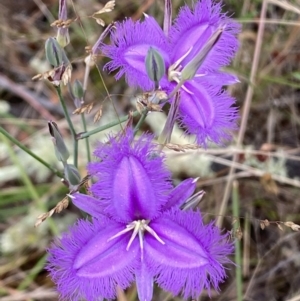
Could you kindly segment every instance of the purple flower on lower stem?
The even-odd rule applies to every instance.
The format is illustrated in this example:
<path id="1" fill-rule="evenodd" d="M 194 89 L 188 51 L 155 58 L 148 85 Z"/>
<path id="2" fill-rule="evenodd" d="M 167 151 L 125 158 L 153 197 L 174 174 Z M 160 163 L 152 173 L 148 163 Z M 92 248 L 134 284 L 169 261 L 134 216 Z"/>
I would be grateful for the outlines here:
<path id="1" fill-rule="evenodd" d="M 240 28 L 238 24 L 221 12 L 221 4 L 208 0 L 198 0 L 191 10 L 187 5 L 182 8 L 169 31 L 165 34 L 153 17 L 146 16 L 144 21 L 134 22 L 130 19 L 116 23 L 116 27 L 111 36 L 111 45 L 102 45 L 102 52 L 112 60 L 104 67 L 110 71 L 119 70 L 116 76 L 117 80 L 124 74 L 128 84 L 146 90 L 154 89 L 154 84 L 147 75 L 145 64 L 145 58 L 150 47 L 159 52 L 165 63 L 166 74 L 159 82 L 161 89 L 171 92 L 181 79 L 181 71 L 198 55 L 215 32 L 222 29 L 222 34 L 210 51 L 198 69 L 194 78 L 187 80 L 181 89 L 180 119 L 189 134 L 195 134 L 198 144 L 205 144 L 208 139 L 220 144 L 225 139 L 230 138 L 230 131 L 235 128 L 237 116 L 237 110 L 233 107 L 235 100 L 222 90 L 222 86 L 238 82 L 237 77 L 219 70 L 229 64 L 238 47 L 237 34 Z"/>
<path id="2" fill-rule="evenodd" d="M 218 288 L 219 283 L 226 277 L 224 264 L 230 262 L 227 257 L 233 250 L 233 246 L 213 223 L 204 226 L 199 212 L 182 211 L 178 208 L 190 197 L 196 186 L 195 180 L 189 179 L 184 181 L 174 189 L 170 189 L 169 174 L 163 164 L 163 158 L 151 142 L 151 137 L 143 136 L 138 141 L 133 141 L 133 135 L 129 132 L 126 136 L 110 139 L 109 143 L 101 145 L 94 153 L 101 161 L 89 165 L 89 171 L 99 179 L 91 188 L 93 196 L 76 193 L 72 195 L 74 204 L 92 216 L 92 221 L 81 220 L 50 247 L 47 268 L 56 284 L 62 299 L 75 301 L 84 299 L 90 301 L 115 298 L 117 288 L 125 289 L 136 281 L 139 301 L 151 301 L 153 292 L 154 281 L 162 288 L 176 295 L 180 294 L 185 298 L 197 298 L 203 289 Z"/>

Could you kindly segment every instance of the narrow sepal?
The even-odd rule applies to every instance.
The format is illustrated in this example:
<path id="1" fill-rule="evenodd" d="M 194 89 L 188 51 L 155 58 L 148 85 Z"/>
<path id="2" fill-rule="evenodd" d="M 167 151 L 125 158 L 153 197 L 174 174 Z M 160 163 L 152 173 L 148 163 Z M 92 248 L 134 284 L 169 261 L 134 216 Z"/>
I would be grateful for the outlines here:
<path id="1" fill-rule="evenodd" d="M 174 208 L 178 208 L 180 206 L 192 195 L 196 188 L 196 179 L 191 178 L 183 181 L 171 191 L 168 197 L 168 200 L 164 207 L 164 210 L 168 210 L 174 207 Z"/>
<path id="2" fill-rule="evenodd" d="M 80 209 L 94 217 L 101 217 L 104 213 L 103 207 L 101 203 L 101 200 L 95 198 L 91 196 L 79 193 L 76 193 L 70 196 L 74 205 Z"/>

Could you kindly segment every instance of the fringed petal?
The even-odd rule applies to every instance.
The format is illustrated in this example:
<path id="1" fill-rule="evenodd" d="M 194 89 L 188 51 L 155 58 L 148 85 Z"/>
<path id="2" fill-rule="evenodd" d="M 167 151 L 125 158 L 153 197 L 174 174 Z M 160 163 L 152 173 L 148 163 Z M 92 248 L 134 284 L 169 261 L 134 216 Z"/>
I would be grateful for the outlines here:
<path id="1" fill-rule="evenodd" d="M 171 42 L 174 46 L 172 51 L 171 60 L 176 61 L 190 50 L 189 54 L 185 58 L 181 63 L 184 67 L 201 49 L 215 31 L 220 27 L 225 28 L 219 40 L 210 52 L 199 70 L 199 73 L 213 72 L 223 66 L 228 65 L 238 48 L 238 44 L 237 35 L 240 30 L 240 25 L 221 12 L 222 7 L 220 3 L 214 3 L 210 0 L 197 1 L 197 2 L 191 10 L 187 5 L 181 8 L 180 12 L 172 28 L 171 27 L 170 38 Z"/>
<path id="2" fill-rule="evenodd" d="M 155 274 L 155 279 L 159 286 L 175 295 L 181 294 L 186 299 L 190 297 L 197 298 L 203 289 L 210 290 L 211 285 L 218 290 L 219 283 L 224 281 L 226 277 L 224 264 L 231 262 L 227 257 L 233 252 L 233 245 L 229 243 L 226 235 L 222 235 L 219 229 L 212 224 L 207 225 L 203 225 L 199 212 L 171 210 L 164 217 L 160 218 L 149 224 L 156 233 L 166 243 L 163 245 L 149 235 L 145 239 L 145 253 L 146 263 L 150 272 Z"/>
<path id="3" fill-rule="evenodd" d="M 172 187 L 170 181 L 170 173 L 163 164 L 164 157 L 158 152 L 156 147 L 152 142 L 152 136 L 146 135 L 141 136 L 138 140 L 134 141 L 133 132 L 129 129 L 124 135 L 114 138 L 110 138 L 109 143 L 99 145 L 94 154 L 100 159 L 101 162 L 91 163 L 88 168 L 90 174 L 95 175 L 98 179 L 96 183 L 91 186 L 90 190 L 96 198 L 102 199 L 105 207 L 105 212 L 113 218 L 120 221 L 129 222 L 136 218 L 149 219 L 153 218 L 159 215 L 162 207 L 167 200 L 167 196 Z"/>
<path id="4" fill-rule="evenodd" d="M 204 83 L 200 83 L 195 81 L 190 81 L 184 85 L 191 93 L 184 91 L 186 90 L 181 89 L 181 99 L 179 111 L 182 124 L 186 127 L 186 132 L 189 134 L 195 135 L 198 144 L 206 146 L 207 142 L 211 141 L 218 144 L 221 144 L 230 139 L 232 130 L 236 129 L 236 122 L 238 117 L 237 108 L 233 106 L 236 101 L 218 86 L 210 86 Z"/>
<path id="5" fill-rule="evenodd" d="M 56 241 L 48 251 L 49 255 L 47 268 L 60 293 L 62 299 L 71 301 L 84 299 L 88 301 L 92 301 L 104 298 L 113 299 L 116 295 L 116 286 L 126 289 L 134 279 L 134 269 L 139 265 L 138 261 L 140 257 L 139 250 L 139 246 L 137 241 L 132 243 L 130 250 L 126 251 L 126 246 L 130 236 L 126 235 L 114 239 L 108 242 L 108 239 L 124 228 L 123 225 L 117 224 L 110 220 L 105 218 L 100 220 L 95 220 L 91 223 L 80 219 L 75 226 L 70 229 L 69 233 L 64 233 L 61 239 Z"/>
<path id="6" fill-rule="evenodd" d="M 162 30 L 154 18 L 146 16 L 144 21 L 139 21 L 135 22 L 129 19 L 121 23 L 120 22 L 116 23 L 116 29 L 111 34 L 111 45 L 103 45 L 102 50 L 104 54 L 112 60 L 104 66 L 109 72 L 119 69 L 118 73 L 116 75 L 117 80 L 121 78 L 125 73 L 126 82 L 131 86 L 139 87 L 145 90 L 150 90 L 154 88 L 154 82 L 150 80 L 147 74 L 145 66 L 145 59 L 150 46 L 160 53 L 164 60 L 167 68 L 169 65 L 169 59 L 170 47 L 166 38 Z"/>

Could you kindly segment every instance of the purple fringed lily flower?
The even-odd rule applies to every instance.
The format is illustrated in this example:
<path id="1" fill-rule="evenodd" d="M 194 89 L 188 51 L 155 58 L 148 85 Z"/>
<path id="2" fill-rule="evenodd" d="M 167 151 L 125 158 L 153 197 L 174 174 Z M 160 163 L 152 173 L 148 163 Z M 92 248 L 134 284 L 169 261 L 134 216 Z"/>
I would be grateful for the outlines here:
<path id="1" fill-rule="evenodd" d="M 219 143 L 230 138 L 230 130 L 234 129 L 237 116 L 237 112 L 233 105 L 235 100 L 223 91 L 222 86 L 238 82 L 237 77 L 219 70 L 229 64 L 238 47 L 237 34 L 240 28 L 238 24 L 221 12 L 221 3 L 214 3 L 210 0 L 199 0 L 192 9 L 186 6 L 182 7 L 171 28 L 164 32 L 153 18 L 145 15 L 145 20 L 134 22 L 130 19 L 123 22 L 116 23 L 116 28 L 111 35 L 111 45 L 102 45 L 102 52 L 112 60 L 104 67 L 110 71 L 119 70 L 115 77 L 119 80 L 123 74 L 129 85 L 142 88 L 144 90 L 150 90 L 154 88 L 154 84 L 147 75 L 145 64 L 145 58 L 150 47 L 159 52 L 165 63 L 166 74 L 159 82 L 160 88 L 170 93 L 182 79 L 181 72 L 203 49 L 217 31 L 223 32 L 212 47 L 192 79 L 187 80 L 180 89 L 181 95 L 180 108 L 180 121 L 186 128 L 188 133 L 195 135 L 199 144 L 206 144 L 207 139 Z"/>
<path id="2" fill-rule="evenodd" d="M 142 136 L 138 141 L 133 141 L 133 134 L 128 131 L 126 136 L 110 139 L 109 143 L 101 145 L 94 153 L 101 161 L 89 164 L 89 172 L 98 178 L 97 182 L 89 189 L 93 196 L 76 193 L 72 195 L 74 204 L 92 216 L 92 221 L 80 220 L 50 248 L 47 268 L 57 286 L 63 300 L 75 301 L 84 299 L 90 301 L 115 298 L 117 288 L 126 289 L 135 280 L 140 301 L 151 301 L 154 281 L 162 288 L 175 294 L 182 294 L 184 298 L 192 297 L 196 298 L 204 288 L 209 290 L 211 285 L 217 289 L 226 276 L 223 264 L 229 262 L 226 256 L 232 252 L 232 244 L 228 243 L 226 235 L 222 235 L 217 227 L 212 224 L 204 225 L 199 212 L 181 211 L 178 207 L 191 196 L 195 188 L 195 180 L 188 179 L 172 190 L 170 184 L 170 175 L 163 165 L 163 158 L 151 142 L 151 136 Z"/>

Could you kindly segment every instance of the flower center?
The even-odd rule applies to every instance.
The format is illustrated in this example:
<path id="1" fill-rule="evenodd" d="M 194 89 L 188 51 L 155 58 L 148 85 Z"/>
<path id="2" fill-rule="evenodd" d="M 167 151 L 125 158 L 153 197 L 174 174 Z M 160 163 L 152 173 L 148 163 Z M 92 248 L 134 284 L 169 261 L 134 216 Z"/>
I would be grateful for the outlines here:
<path id="1" fill-rule="evenodd" d="M 171 83 L 171 81 L 175 81 L 183 90 L 190 94 L 195 94 L 188 89 L 187 89 L 185 85 L 183 84 L 181 72 L 183 68 L 183 67 L 181 64 L 183 60 L 187 57 L 192 50 L 193 48 L 193 46 L 191 46 L 188 51 L 173 64 L 169 67 L 168 72 L 168 79 Z M 200 77 L 206 75 L 204 74 L 196 74 L 195 77 Z"/>
<path id="2" fill-rule="evenodd" d="M 146 231 L 151 234 L 154 238 L 162 244 L 166 244 L 149 225 L 150 221 L 148 220 L 143 220 L 145 219 L 141 220 L 134 221 L 128 224 L 124 230 L 122 230 L 115 235 L 108 239 L 108 241 L 109 241 L 122 235 L 133 230 L 132 234 L 126 248 L 127 252 L 128 251 L 133 241 L 138 234 L 139 238 L 140 247 L 143 255 L 144 243 L 143 245 L 144 236 L 144 232 Z"/>
<path id="3" fill-rule="evenodd" d="M 173 64 L 169 67 L 168 72 L 168 80 L 170 81 L 174 81 L 178 83 L 180 82 L 181 78 L 181 73 L 182 67 L 181 62 L 188 56 L 191 51 L 193 47 L 194 46 L 190 47 L 188 51 Z"/>

